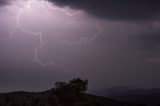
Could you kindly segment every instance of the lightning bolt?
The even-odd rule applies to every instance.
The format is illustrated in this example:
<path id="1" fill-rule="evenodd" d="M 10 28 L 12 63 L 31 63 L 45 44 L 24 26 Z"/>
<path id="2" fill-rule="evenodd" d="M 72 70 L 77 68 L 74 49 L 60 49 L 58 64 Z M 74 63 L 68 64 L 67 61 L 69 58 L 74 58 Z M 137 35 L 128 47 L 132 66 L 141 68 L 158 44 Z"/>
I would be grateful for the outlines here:
<path id="1" fill-rule="evenodd" d="M 103 28 L 102 30 L 100 22 L 101 21 L 97 20 L 96 25 L 97 31 L 89 41 L 91 43 L 100 35 L 103 33 Z"/>
<path id="2" fill-rule="evenodd" d="M 67 45 L 73 46 L 74 45 L 86 44 L 90 44 L 99 36 L 103 33 L 103 28 L 102 30 L 101 25 L 99 21 L 100 20 L 97 20 L 96 25 L 97 32 L 96 30 L 95 35 L 94 33 L 90 39 L 86 37 L 83 37 L 78 41 L 73 42 L 69 41 L 63 41 L 61 42 Z"/>
<path id="3" fill-rule="evenodd" d="M 83 37 L 79 40 L 74 42 L 72 41 L 73 42 L 69 41 L 61 41 L 61 43 L 68 45 L 78 45 L 82 44 L 91 43 L 100 35 L 103 33 L 103 28 L 102 30 L 100 22 L 98 19 L 96 22 L 96 26 L 97 32 L 95 34 L 94 33 L 90 39 L 86 37 Z M 76 13 L 71 13 L 63 9 L 61 9 L 54 7 L 48 2 L 46 2 L 47 6 L 53 10 L 57 10 L 71 17 L 79 15 L 81 12 L 82 11 L 74 12 Z"/>
<path id="4" fill-rule="evenodd" d="M 46 2 L 46 5 L 53 10 L 56 10 L 65 14 L 68 16 L 72 17 L 73 16 L 79 15 L 81 12 L 82 11 L 78 11 L 74 13 L 71 13 L 63 9 L 57 8 L 58 7 L 54 7 L 48 2 Z"/>
<path id="5" fill-rule="evenodd" d="M 70 70 L 65 67 L 61 65 L 56 64 L 53 62 L 49 62 L 43 63 L 39 58 L 39 52 L 42 48 L 44 45 L 43 37 L 43 33 L 41 32 L 36 32 L 36 33 L 29 30 L 26 30 L 26 29 L 22 27 L 20 20 L 20 17 L 23 12 L 24 12 L 24 8 L 20 8 L 18 13 L 16 17 L 16 25 L 10 33 L 9 32 L 9 37 L 3 40 L 8 40 L 14 37 L 14 33 L 18 30 L 20 30 L 24 32 L 25 33 L 32 34 L 30 35 L 37 36 L 40 42 L 39 46 L 37 46 L 34 50 L 34 58 L 35 62 L 36 62 L 41 65 L 44 66 L 52 66 L 65 70 L 63 71 L 68 71 Z M 93 42 L 93 40 L 99 36 L 99 35 L 103 33 L 103 29 L 100 27 L 100 23 L 98 20 L 96 23 L 96 27 L 97 31 L 93 36 L 91 39 L 86 38 L 88 37 L 83 37 L 78 41 L 73 42 L 72 40 L 72 42 L 66 41 L 62 41 L 61 43 L 68 45 L 75 45 L 84 44 L 88 42 L 89 43 Z M 42 4 L 43 3 L 49 8 L 53 10 L 56 10 L 65 14 L 66 15 L 71 17 L 79 15 L 82 12 L 80 11 L 79 11 L 75 13 L 71 13 L 63 9 L 58 8 L 51 5 L 48 1 L 44 0 L 41 0 Z M 25 6 L 25 8 L 30 8 L 32 3 L 36 2 L 38 0 L 28 0 Z"/>
<path id="6" fill-rule="evenodd" d="M 9 34 L 9 37 L 8 37 L 3 40 L 8 40 L 14 37 L 14 32 L 15 34 L 16 30 L 20 30 L 24 32 L 25 33 L 32 34 L 30 35 L 38 36 L 40 42 L 39 46 L 34 49 L 34 60 L 39 64 L 43 66 L 52 66 L 62 69 L 66 71 L 68 71 L 68 69 L 66 69 L 66 67 L 56 64 L 52 62 L 47 63 L 43 63 L 39 58 L 39 51 L 43 46 L 44 45 L 43 36 L 42 32 L 36 32 L 36 33 L 29 30 L 24 29 L 21 25 L 20 21 L 20 17 L 24 10 L 22 9 L 24 8 L 21 8 L 18 13 L 16 17 L 16 25 L 13 29 Z M 37 0 L 29 0 L 26 5 L 25 7 L 28 8 L 30 8 L 32 3 L 33 3 Z"/>

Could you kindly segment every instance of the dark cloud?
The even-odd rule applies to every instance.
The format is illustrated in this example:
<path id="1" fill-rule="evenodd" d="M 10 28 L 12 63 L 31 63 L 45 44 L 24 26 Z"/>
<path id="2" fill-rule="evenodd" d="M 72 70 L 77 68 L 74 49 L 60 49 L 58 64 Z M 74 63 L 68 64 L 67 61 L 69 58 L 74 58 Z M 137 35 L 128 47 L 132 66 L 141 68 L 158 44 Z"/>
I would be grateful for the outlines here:
<path id="1" fill-rule="evenodd" d="M 2 6 L 8 4 L 10 0 L 0 0 L 0 6 Z"/>
<path id="2" fill-rule="evenodd" d="M 70 17 L 58 11 L 51 12 L 51 15 L 47 15 L 49 11 L 46 12 L 46 8 L 41 9 L 33 7 L 32 13 L 26 7 L 21 15 L 20 13 L 20 23 L 23 28 L 30 31 L 37 32 L 41 31 L 43 35 L 44 46 L 38 51 L 38 57 L 43 63 L 52 62 L 65 67 L 70 71 L 64 71 L 54 66 L 47 66 L 45 67 L 36 62 L 35 57 L 35 48 L 40 46 L 39 36 L 34 36 L 29 33 L 23 32 L 23 30 L 17 29 L 13 34 L 13 38 L 8 40 L 1 40 L 0 45 L 1 54 L 0 57 L 0 87 L 1 91 L 15 90 L 33 90 L 38 89 L 38 90 L 51 88 L 54 82 L 59 81 L 68 80 L 78 76 L 89 80 L 89 86 L 94 89 L 118 86 L 128 86 L 145 87 L 149 88 L 154 87 L 160 87 L 159 83 L 160 79 L 160 69 L 159 60 L 155 63 L 145 61 L 151 58 L 145 57 L 144 59 L 144 54 L 155 55 L 159 55 L 160 37 L 160 31 L 157 31 L 160 27 L 159 21 L 150 22 L 132 23 L 131 21 L 153 20 L 158 19 L 159 9 L 159 5 L 158 1 L 140 0 L 116 0 L 71 0 L 49 0 L 54 2 L 60 6 L 70 6 L 71 8 L 80 9 L 100 18 L 116 20 L 114 21 L 103 20 L 99 19 L 101 28 L 103 29 L 103 33 L 98 36 L 92 43 L 87 43 L 88 40 L 84 39 L 85 43 L 70 45 L 62 43 L 64 41 L 72 42 L 79 41 L 83 37 L 91 38 L 97 31 L 96 26 L 96 20 L 91 17 L 87 17 L 79 15 L 75 17 Z M 16 15 L 13 17 L 8 11 L 5 13 L 0 13 L 1 18 L 0 19 L 0 39 L 7 38 L 15 25 L 16 25 Z M 10 1 L 15 4 L 14 0 L 0 0 L 1 8 Z M 136 50 L 131 46 L 137 45 L 140 49 Z M 30 7 L 37 6 L 36 2 Z M 127 21 L 116 21 L 118 20 L 129 20 Z"/>
<path id="3" fill-rule="evenodd" d="M 68 6 L 72 8 L 79 9 L 81 9 L 97 17 L 104 18 L 112 20 L 133 20 L 131 21 L 138 20 L 140 21 L 145 20 L 155 20 L 159 19 L 160 11 L 160 5 L 159 7 L 160 1 L 158 0 L 48 0 L 51 2 L 55 3 L 56 5 L 63 6 Z"/>

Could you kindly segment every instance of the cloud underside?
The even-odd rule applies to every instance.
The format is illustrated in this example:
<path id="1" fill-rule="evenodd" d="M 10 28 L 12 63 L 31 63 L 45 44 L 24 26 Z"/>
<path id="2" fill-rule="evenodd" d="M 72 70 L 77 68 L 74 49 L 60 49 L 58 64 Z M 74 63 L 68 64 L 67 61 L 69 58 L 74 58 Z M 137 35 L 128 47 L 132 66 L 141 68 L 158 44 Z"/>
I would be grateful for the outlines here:
<path id="1" fill-rule="evenodd" d="M 63 7 L 67 6 L 74 9 L 81 10 L 82 10 L 95 17 L 104 19 L 108 20 L 119 21 L 133 21 L 137 22 L 142 21 L 146 22 L 151 21 L 160 21 L 160 5 L 159 7 L 160 1 L 158 0 L 47 0 L 52 3 L 53 3 L 58 6 Z M 159 54 L 160 50 L 160 31 L 152 33 L 148 32 L 140 32 L 143 34 L 139 34 L 137 39 L 135 39 L 141 43 L 138 43 L 141 49 L 148 52 Z M 0 6 L 3 6 L 9 4 L 11 0 L 0 0 Z"/>
<path id="2" fill-rule="evenodd" d="M 7 4 L 11 1 L 9 0 L 0 0 L 0 6 L 8 5 Z"/>
<path id="3" fill-rule="evenodd" d="M 48 0 L 59 6 L 68 6 L 75 9 L 79 9 L 83 10 L 88 13 L 94 16 L 101 18 L 112 20 L 130 20 L 134 21 L 134 20 L 138 21 L 159 20 L 160 12 L 160 5 L 159 7 L 160 1 L 156 0 Z"/>
<path id="4" fill-rule="evenodd" d="M 67 6 L 74 9 L 81 10 L 82 10 L 95 17 L 102 19 L 116 21 L 121 21 L 138 22 L 147 23 L 145 24 L 152 22 L 160 21 L 160 5 L 159 7 L 160 1 L 158 0 L 48 0 L 51 2 L 59 6 L 63 7 Z M 152 32 L 144 31 L 143 31 L 138 34 L 139 35 L 134 36 L 136 39 L 135 46 L 138 42 L 138 50 L 139 48 L 142 50 L 148 54 L 150 54 L 147 56 L 159 56 L 160 50 L 160 32 L 158 31 Z"/>
<path id="5" fill-rule="evenodd" d="M 82 10 L 96 17 L 110 20 L 114 20 L 139 21 L 146 21 L 159 20 L 160 18 L 160 5 L 159 7 L 160 1 L 158 0 L 120 0 L 122 1 L 118 0 L 47 0 L 59 6 L 67 6 L 71 8 L 78 9 Z M 11 0 L 0 0 L 0 6 L 3 6 L 8 4 Z"/>

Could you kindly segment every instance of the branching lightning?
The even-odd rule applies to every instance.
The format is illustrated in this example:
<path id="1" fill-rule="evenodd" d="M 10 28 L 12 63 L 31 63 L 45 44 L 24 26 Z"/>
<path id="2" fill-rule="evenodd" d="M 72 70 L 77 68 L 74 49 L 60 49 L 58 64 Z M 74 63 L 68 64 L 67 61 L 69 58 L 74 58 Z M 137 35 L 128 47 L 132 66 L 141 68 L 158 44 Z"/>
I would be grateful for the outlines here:
<path id="1" fill-rule="evenodd" d="M 99 20 L 97 20 L 96 25 L 97 31 L 89 41 L 90 43 L 94 41 L 97 37 L 103 33 L 103 29 L 101 28 Z"/>
<path id="2" fill-rule="evenodd" d="M 96 24 L 96 28 L 97 30 L 95 34 L 94 33 L 90 39 L 86 37 L 82 37 L 79 41 L 71 42 L 67 41 L 63 41 L 61 42 L 67 45 L 74 45 L 85 44 L 89 44 L 93 42 L 97 37 L 103 33 L 103 29 L 101 28 L 99 20 L 97 20 Z"/>
<path id="3" fill-rule="evenodd" d="M 34 50 L 34 60 L 39 64 L 43 66 L 52 66 L 62 69 L 66 71 L 67 70 L 66 67 L 59 65 L 56 64 L 52 62 L 47 63 L 43 63 L 39 58 L 39 50 L 41 50 L 41 49 L 44 45 L 43 37 L 43 33 L 41 32 L 36 32 L 36 33 L 26 29 L 22 27 L 20 20 L 20 17 L 24 11 L 24 8 L 20 8 L 16 17 L 16 25 L 13 29 L 9 34 L 9 38 L 8 36 L 5 40 L 8 40 L 14 37 L 14 33 L 18 30 L 20 30 L 24 32 L 25 33 L 32 34 L 30 35 L 37 36 L 40 42 L 39 46 L 37 46 Z M 100 27 L 100 23 L 98 20 L 96 23 L 96 27 L 97 31 L 93 36 L 93 37 L 89 39 L 86 37 L 82 37 L 79 41 L 71 42 L 65 41 L 61 41 L 61 43 L 68 45 L 75 45 L 89 43 L 93 42 L 93 40 L 101 34 L 103 33 L 103 29 Z M 48 1 L 44 0 L 41 0 L 42 4 L 43 3 L 49 8 L 53 10 L 57 10 L 57 11 L 61 12 L 70 17 L 78 15 L 82 12 L 80 11 L 79 11 L 75 13 L 71 13 L 63 9 L 58 8 L 51 5 Z M 25 6 L 25 8 L 30 8 L 32 3 L 36 2 L 38 0 L 28 0 Z"/>

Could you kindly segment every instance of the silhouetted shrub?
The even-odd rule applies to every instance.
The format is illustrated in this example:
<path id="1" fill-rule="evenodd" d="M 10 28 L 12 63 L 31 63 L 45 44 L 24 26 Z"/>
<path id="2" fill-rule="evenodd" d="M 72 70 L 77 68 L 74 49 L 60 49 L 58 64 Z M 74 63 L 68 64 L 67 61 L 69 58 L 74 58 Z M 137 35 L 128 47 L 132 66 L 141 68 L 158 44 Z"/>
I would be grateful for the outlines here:
<path id="1" fill-rule="evenodd" d="M 79 78 L 75 78 L 77 79 L 70 80 L 68 83 L 64 82 L 56 82 L 55 85 L 55 90 L 54 88 L 55 93 L 58 98 L 61 104 L 62 103 L 69 103 L 73 102 L 72 103 L 81 99 L 82 97 L 83 99 L 83 95 L 87 89 L 88 82 L 87 80 L 83 80 Z"/>

